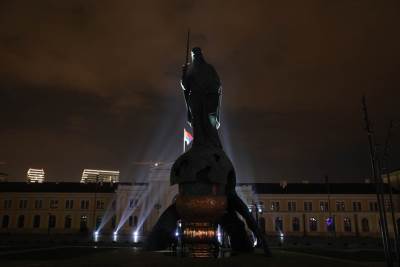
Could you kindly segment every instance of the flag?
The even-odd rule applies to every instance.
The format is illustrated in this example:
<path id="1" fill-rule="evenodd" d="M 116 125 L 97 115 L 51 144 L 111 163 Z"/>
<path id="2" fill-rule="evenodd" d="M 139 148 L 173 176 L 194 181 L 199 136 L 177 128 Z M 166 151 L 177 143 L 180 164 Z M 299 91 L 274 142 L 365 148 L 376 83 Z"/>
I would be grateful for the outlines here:
<path id="1" fill-rule="evenodd" d="M 193 138 L 193 137 L 190 132 L 188 132 L 184 127 L 184 144 L 187 146 L 192 142 Z"/>

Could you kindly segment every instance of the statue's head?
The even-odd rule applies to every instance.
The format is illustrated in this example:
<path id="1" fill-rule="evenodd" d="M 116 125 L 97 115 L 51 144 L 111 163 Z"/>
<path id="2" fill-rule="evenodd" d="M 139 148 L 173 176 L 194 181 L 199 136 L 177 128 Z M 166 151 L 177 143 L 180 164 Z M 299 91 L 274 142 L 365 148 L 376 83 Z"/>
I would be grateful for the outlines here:
<path id="1" fill-rule="evenodd" d="M 194 47 L 191 52 L 192 58 L 192 62 L 199 61 L 197 62 L 204 61 L 204 59 L 201 48 L 197 47 Z"/>

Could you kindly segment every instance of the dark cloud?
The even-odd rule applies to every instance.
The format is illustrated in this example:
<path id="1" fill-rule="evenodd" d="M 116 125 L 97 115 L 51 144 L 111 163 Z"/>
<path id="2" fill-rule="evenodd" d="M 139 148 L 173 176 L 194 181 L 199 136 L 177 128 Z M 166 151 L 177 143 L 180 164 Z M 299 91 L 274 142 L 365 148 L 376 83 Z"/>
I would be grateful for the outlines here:
<path id="1" fill-rule="evenodd" d="M 398 1 L 288 1 L 188 1 L 184 0 L 164 1 L 51 1 L 0 1 L 0 52 L 1 140 L 3 168 L 20 178 L 29 166 L 45 167 L 54 179 L 76 179 L 83 167 L 118 168 L 125 171 L 127 180 L 133 175 L 131 162 L 144 159 L 171 160 L 179 153 L 181 129 L 184 125 L 184 106 L 178 82 L 185 53 L 186 29 L 191 28 L 193 45 L 202 47 L 208 59 L 220 73 L 224 88 L 223 105 L 224 113 L 223 136 L 240 175 L 244 177 L 255 176 L 267 179 L 321 177 L 326 174 L 337 177 L 361 177 L 369 174 L 365 134 L 362 129 L 360 98 L 366 92 L 377 132 L 382 140 L 389 120 L 400 118 L 397 103 L 399 97 L 400 37 L 397 33 L 400 22 Z M 399 167 L 398 143 L 394 138 L 392 167 Z"/>

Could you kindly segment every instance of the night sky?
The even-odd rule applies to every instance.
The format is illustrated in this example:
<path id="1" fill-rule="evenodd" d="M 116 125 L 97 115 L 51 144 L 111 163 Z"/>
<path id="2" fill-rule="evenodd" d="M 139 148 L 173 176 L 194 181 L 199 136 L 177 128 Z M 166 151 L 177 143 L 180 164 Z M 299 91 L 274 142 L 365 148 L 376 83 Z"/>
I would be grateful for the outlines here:
<path id="1" fill-rule="evenodd" d="M 315 180 L 321 182 L 326 174 L 334 181 L 361 181 L 370 175 L 367 137 L 363 129 L 361 98 L 365 92 L 379 143 L 383 143 L 390 119 L 400 120 L 400 33 L 400 1 L 341 0 L 335 1 L 206 1 L 173 0 L 163 1 L 102 1 L 98 0 L 34 1 L 2 0 L 0 5 L 0 171 L 9 174 L 8 180 L 22 180 L 29 167 L 44 168 L 49 181 L 79 181 L 83 168 L 119 169 L 124 181 L 140 180 L 147 161 L 173 161 L 182 152 L 182 134 L 185 123 L 185 107 L 179 81 L 185 57 L 186 31 L 190 26 L 192 34 L 192 46 L 201 46 L 207 61 L 216 67 L 223 85 L 221 138 L 236 167 L 239 181 Z M 400 127 L 394 130 L 390 168 L 400 168 Z"/>

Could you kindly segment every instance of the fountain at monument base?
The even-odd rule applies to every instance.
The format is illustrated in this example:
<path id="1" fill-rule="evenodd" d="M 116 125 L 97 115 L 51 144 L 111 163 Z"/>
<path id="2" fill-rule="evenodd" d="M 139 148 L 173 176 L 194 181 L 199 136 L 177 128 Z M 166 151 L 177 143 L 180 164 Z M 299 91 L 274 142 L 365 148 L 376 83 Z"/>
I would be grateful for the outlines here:
<path id="1" fill-rule="evenodd" d="M 218 242 L 217 233 L 217 228 L 214 224 L 210 223 L 202 222 L 204 223 L 182 223 L 181 225 L 182 233 L 180 243 L 180 248 L 183 253 L 191 257 L 201 258 L 206 257 L 217 257 L 219 253 L 219 249 L 220 245 Z"/>
<path id="2" fill-rule="evenodd" d="M 177 207 L 177 211 L 181 218 L 181 219 L 178 223 L 178 241 L 179 248 L 182 253 L 192 257 L 218 257 L 220 245 L 218 234 L 218 226 L 217 222 L 222 216 L 226 207 L 226 197 L 224 196 L 211 195 L 195 196 L 183 195 L 179 194 L 176 201 Z"/>

